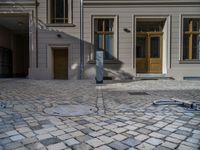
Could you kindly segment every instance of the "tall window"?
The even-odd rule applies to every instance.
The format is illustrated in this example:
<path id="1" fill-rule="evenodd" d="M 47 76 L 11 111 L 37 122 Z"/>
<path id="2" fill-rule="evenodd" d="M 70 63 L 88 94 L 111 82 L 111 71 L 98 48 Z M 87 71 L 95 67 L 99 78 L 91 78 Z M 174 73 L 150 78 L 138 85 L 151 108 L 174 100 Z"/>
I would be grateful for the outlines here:
<path id="1" fill-rule="evenodd" d="M 200 60 L 200 18 L 184 18 L 183 21 L 183 59 L 186 60 Z"/>
<path id="2" fill-rule="evenodd" d="M 50 0 L 50 4 L 49 9 L 50 7 L 50 14 L 49 12 L 50 17 L 49 20 L 50 18 L 50 23 L 55 24 L 65 24 L 70 23 L 69 18 L 70 20 L 70 11 L 69 13 L 70 7 L 69 8 L 70 4 L 70 0 Z"/>
<path id="3" fill-rule="evenodd" d="M 95 50 L 98 51 L 104 51 L 104 59 L 106 60 L 110 60 L 114 59 L 114 26 L 114 19 L 112 18 L 106 18 L 104 19 L 94 19 L 94 40 Z"/>

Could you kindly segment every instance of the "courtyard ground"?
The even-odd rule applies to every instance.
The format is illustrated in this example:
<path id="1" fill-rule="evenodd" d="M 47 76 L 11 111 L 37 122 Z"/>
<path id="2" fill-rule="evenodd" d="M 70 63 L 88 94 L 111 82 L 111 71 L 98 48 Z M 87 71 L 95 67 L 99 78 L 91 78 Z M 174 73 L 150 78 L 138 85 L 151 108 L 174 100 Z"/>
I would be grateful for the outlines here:
<path id="1" fill-rule="evenodd" d="M 100 150 L 124 150 L 126 149 L 133 150 L 137 149 L 142 150 L 167 150 L 171 149 L 186 150 L 199 150 L 200 146 L 200 111 L 196 111 L 173 105 L 166 105 L 156 106 L 152 105 L 153 101 L 158 100 L 171 100 L 175 99 L 193 102 L 200 103 L 200 81 L 153 80 L 130 81 L 126 82 L 108 81 L 101 85 L 96 86 L 95 81 L 88 80 L 76 81 L 44 81 L 20 79 L 0 79 L 0 149 L 11 150 L 11 149 L 24 150 L 28 149 L 35 150 L 44 149 L 57 150 L 62 149 L 87 150 L 91 149 Z M 96 109 L 92 109 L 91 114 L 78 116 L 68 116 L 46 113 L 45 109 L 60 106 L 77 106 L 75 105 L 89 106 Z"/>

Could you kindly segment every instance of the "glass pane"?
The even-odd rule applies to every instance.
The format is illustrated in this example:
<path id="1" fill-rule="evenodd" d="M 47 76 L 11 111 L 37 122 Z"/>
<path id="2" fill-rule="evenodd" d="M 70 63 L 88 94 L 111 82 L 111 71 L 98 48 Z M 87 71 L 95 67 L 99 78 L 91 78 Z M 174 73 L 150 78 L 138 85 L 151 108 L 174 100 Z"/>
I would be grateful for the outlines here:
<path id="1" fill-rule="evenodd" d="M 65 0 L 65 18 L 68 18 L 68 4 L 68 0 Z M 64 21 L 66 22 L 64 23 L 68 23 L 68 19 Z"/>
<path id="2" fill-rule="evenodd" d="M 189 25 L 190 19 L 188 18 L 184 18 L 183 25 L 184 32 L 189 31 Z"/>
<path id="3" fill-rule="evenodd" d="M 103 35 L 102 34 L 98 34 L 97 39 L 98 43 L 97 44 L 97 51 L 105 49 L 103 47 Z"/>
<path id="4" fill-rule="evenodd" d="M 98 28 L 97 26 L 97 31 L 103 31 L 103 19 L 95 19 L 95 21 L 97 22 Z"/>
<path id="5" fill-rule="evenodd" d="M 113 35 L 105 35 L 105 58 L 104 59 L 108 60 L 109 59 L 113 59 Z"/>
<path id="6" fill-rule="evenodd" d="M 200 19 L 193 19 L 193 31 L 197 31 L 200 32 Z"/>
<path id="7" fill-rule="evenodd" d="M 150 21 L 152 22 L 140 21 L 136 23 L 136 28 L 137 32 L 162 32 L 164 24 L 164 21 L 156 22 Z"/>
<path id="8" fill-rule="evenodd" d="M 55 20 L 52 18 L 55 18 L 55 0 L 51 0 L 51 4 L 50 2 L 51 6 L 50 8 L 51 10 L 50 14 L 51 12 L 51 23 L 55 23 Z"/>
<path id="9" fill-rule="evenodd" d="M 113 23 L 114 19 L 105 19 L 105 31 L 109 31 L 112 32 L 113 30 Z"/>
<path id="10" fill-rule="evenodd" d="M 64 0 L 56 0 L 56 18 L 64 18 Z"/>
<path id="11" fill-rule="evenodd" d="M 64 19 L 54 19 L 54 23 L 64 23 Z"/>
<path id="12" fill-rule="evenodd" d="M 189 36 L 185 34 L 184 33 L 183 40 L 183 59 L 189 59 Z"/>
<path id="13" fill-rule="evenodd" d="M 146 51 L 146 37 L 137 37 L 136 42 L 136 54 L 137 58 L 145 58 L 146 56 L 145 49 Z"/>
<path id="14" fill-rule="evenodd" d="M 200 59 L 200 34 L 196 35 L 193 35 L 192 40 L 192 59 Z"/>
<path id="15" fill-rule="evenodd" d="M 150 57 L 153 58 L 160 58 L 160 37 L 151 37 L 151 48 L 150 53 L 151 53 Z"/>

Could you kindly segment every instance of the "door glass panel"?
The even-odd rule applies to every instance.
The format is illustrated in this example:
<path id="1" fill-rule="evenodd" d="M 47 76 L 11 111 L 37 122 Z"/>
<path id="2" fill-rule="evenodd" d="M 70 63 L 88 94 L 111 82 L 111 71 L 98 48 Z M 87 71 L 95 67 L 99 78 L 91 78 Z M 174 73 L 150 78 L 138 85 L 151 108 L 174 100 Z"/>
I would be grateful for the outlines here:
<path id="1" fill-rule="evenodd" d="M 136 52 L 137 58 L 145 58 L 146 56 L 145 50 L 146 48 L 146 37 L 137 37 L 136 42 Z"/>
<path id="2" fill-rule="evenodd" d="M 150 46 L 151 44 L 150 55 L 151 53 L 150 57 L 153 58 L 160 58 L 160 37 L 151 37 Z"/>

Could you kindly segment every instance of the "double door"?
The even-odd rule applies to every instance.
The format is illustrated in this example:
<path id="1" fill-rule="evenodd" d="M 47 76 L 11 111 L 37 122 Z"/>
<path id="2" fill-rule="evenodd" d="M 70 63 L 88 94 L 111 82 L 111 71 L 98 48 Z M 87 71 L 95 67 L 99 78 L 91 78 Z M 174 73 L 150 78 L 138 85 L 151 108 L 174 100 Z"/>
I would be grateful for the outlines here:
<path id="1" fill-rule="evenodd" d="M 162 32 L 157 33 L 155 32 L 145 32 L 143 33 L 137 33 L 136 42 L 136 67 L 137 73 L 162 73 Z"/>

